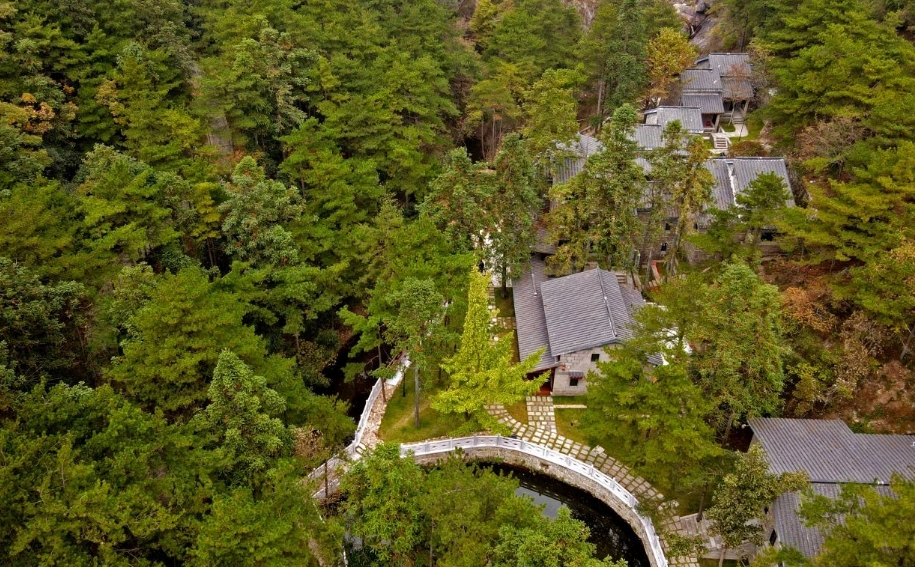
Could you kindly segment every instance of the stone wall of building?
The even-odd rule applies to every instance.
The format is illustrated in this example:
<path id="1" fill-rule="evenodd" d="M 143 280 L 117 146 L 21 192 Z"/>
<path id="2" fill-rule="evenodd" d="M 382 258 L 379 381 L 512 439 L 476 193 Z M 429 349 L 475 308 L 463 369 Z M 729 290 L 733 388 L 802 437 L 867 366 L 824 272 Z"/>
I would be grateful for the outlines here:
<path id="1" fill-rule="evenodd" d="M 553 382 L 552 395 L 559 396 L 584 395 L 587 391 L 587 377 L 589 372 L 597 372 L 597 362 L 605 362 L 609 360 L 609 356 L 606 351 L 607 348 L 617 348 L 618 345 L 609 345 L 559 356 L 560 366 L 555 369 Z M 577 384 L 573 386 L 574 379 L 570 376 L 572 372 L 581 373 L 583 377 L 577 378 Z M 597 361 L 593 360 L 596 355 Z"/>

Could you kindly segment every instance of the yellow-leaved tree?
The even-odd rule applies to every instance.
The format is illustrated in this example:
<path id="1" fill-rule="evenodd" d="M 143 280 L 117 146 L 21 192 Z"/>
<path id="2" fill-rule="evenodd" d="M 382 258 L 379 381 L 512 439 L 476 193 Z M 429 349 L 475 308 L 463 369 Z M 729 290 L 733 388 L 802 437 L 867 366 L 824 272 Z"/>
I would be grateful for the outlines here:
<path id="1" fill-rule="evenodd" d="M 463 413 L 471 418 L 465 429 L 484 428 L 497 431 L 499 423 L 487 413 L 486 406 L 492 404 L 510 404 L 521 400 L 538 389 L 539 382 L 526 379 L 527 374 L 533 370 L 543 351 L 531 354 L 527 359 L 519 363 L 513 363 L 512 335 L 499 337 L 494 335 L 492 324 L 493 314 L 488 305 L 487 292 L 490 275 L 473 270 L 470 276 L 467 310 L 459 349 L 454 356 L 444 361 L 442 367 L 450 376 L 450 386 L 432 401 L 432 408 L 444 413 Z"/>

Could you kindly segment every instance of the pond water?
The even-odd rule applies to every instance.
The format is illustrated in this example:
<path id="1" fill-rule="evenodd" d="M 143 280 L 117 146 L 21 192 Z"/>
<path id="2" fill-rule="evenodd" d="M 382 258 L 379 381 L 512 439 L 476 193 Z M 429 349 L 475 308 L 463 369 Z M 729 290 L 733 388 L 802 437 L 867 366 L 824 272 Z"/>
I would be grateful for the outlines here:
<path id="1" fill-rule="evenodd" d="M 588 540 L 596 546 L 599 559 L 609 556 L 614 560 L 625 559 L 630 567 L 649 567 L 650 564 L 642 543 L 631 527 L 607 505 L 584 491 L 561 482 L 551 477 L 522 468 L 503 464 L 487 464 L 493 471 L 511 474 L 521 482 L 516 494 L 530 496 L 536 503 L 545 505 L 543 512 L 547 517 L 554 518 L 560 506 L 569 507 L 573 517 L 584 522 L 592 532 Z"/>

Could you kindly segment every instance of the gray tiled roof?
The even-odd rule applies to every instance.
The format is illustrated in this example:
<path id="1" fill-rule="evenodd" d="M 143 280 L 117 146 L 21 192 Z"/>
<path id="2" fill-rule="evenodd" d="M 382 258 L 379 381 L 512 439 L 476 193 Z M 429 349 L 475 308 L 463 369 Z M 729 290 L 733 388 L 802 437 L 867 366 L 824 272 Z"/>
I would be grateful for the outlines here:
<path id="1" fill-rule="evenodd" d="M 745 77 L 722 77 L 722 83 L 723 87 L 721 93 L 722 98 L 737 101 L 743 101 L 753 98 L 753 89 L 751 81 Z"/>
<path id="2" fill-rule="evenodd" d="M 661 106 L 645 111 L 645 124 L 658 124 L 663 128 L 669 123 L 675 120 L 679 120 L 684 130 L 696 134 L 702 134 L 704 131 L 702 115 L 698 107 L 683 107 Z"/>
<path id="3" fill-rule="evenodd" d="M 855 434 L 844 422 L 837 420 L 790 419 L 780 418 L 758 418 L 749 420 L 755 438 L 766 451 L 770 472 L 775 473 L 802 471 L 808 473 L 813 493 L 836 499 L 844 483 L 881 484 L 875 488 L 881 495 L 891 495 L 892 491 L 888 485 L 894 473 L 910 478 L 915 478 L 915 436 Z M 795 547 L 809 558 L 818 555 L 825 537 L 818 529 L 806 527 L 798 516 L 800 497 L 798 493 L 790 493 L 779 496 L 771 507 L 780 544 Z"/>
<path id="4" fill-rule="evenodd" d="M 554 356 L 621 342 L 631 337 L 632 310 L 645 302 L 631 294 L 624 296 L 615 274 L 604 270 L 596 269 L 546 281 L 541 286 L 544 312 L 551 351 Z"/>
<path id="5" fill-rule="evenodd" d="M 746 100 L 752 98 L 753 94 L 752 84 L 750 80 L 751 72 L 751 67 L 748 54 L 744 53 L 713 53 L 696 61 L 696 67 L 709 72 L 717 73 L 721 79 L 719 89 L 722 93 L 723 98 L 735 100 Z M 684 84 L 684 90 L 689 89 Z"/>
<path id="6" fill-rule="evenodd" d="M 683 93 L 692 92 L 720 93 L 723 87 L 721 77 L 717 69 L 693 69 L 685 69 L 680 75 L 681 87 Z"/>
<path id="7" fill-rule="evenodd" d="M 663 146 L 662 133 L 663 135 L 663 127 L 659 125 L 643 124 L 638 124 L 629 138 L 637 143 L 640 149 L 647 150 L 652 150 Z"/>
<path id="8" fill-rule="evenodd" d="M 724 109 L 722 97 L 720 92 L 713 93 L 691 92 L 684 92 L 681 96 L 681 105 L 689 107 L 699 107 L 701 114 L 720 114 L 724 113 Z"/>
<path id="9" fill-rule="evenodd" d="M 776 531 L 781 545 L 794 547 L 809 558 L 818 555 L 825 539 L 824 535 L 819 529 L 805 526 L 803 520 L 798 516 L 801 500 L 800 493 L 792 492 L 781 495 L 771 506 Z M 837 498 L 841 491 L 841 484 L 814 484 L 810 486 L 813 493 L 831 498 Z M 892 496 L 892 490 L 886 486 L 876 486 L 877 492 L 883 496 Z"/>
<path id="10" fill-rule="evenodd" d="M 635 163 L 642 169 L 644 174 L 648 177 L 651 173 L 652 169 L 651 163 L 644 157 L 640 156 L 635 158 Z"/>
<path id="11" fill-rule="evenodd" d="M 558 185 L 566 182 L 580 173 L 584 168 L 587 158 L 594 154 L 598 153 L 603 145 L 594 137 L 583 134 L 578 134 L 576 140 L 570 149 L 574 156 L 565 159 L 563 163 L 557 167 L 554 175 L 553 184 Z"/>
<path id="12" fill-rule="evenodd" d="M 540 286 L 546 279 L 544 262 L 537 255 L 533 255 L 528 269 L 518 278 L 513 280 L 513 296 L 516 320 L 516 329 L 520 358 L 522 360 L 542 347 L 546 349 L 534 370 L 538 371 L 550 368 L 556 365 L 554 356 L 551 354 L 542 300 L 540 296 Z"/>
<path id="13" fill-rule="evenodd" d="M 774 173 L 782 179 L 790 196 L 791 188 L 785 160 L 781 158 L 769 158 L 741 157 L 739 158 L 715 158 L 707 161 L 706 166 L 715 178 L 715 184 L 712 189 L 714 206 L 719 209 L 724 210 L 736 205 L 736 196 L 745 191 L 750 184 L 762 173 Z M 788 199 L 787 206 L 794 206 L 793 198 Z"/>
<path id="14" fill-rule="evenodd" d="M 915 436 L 854 434 L 841 420 L 788 419 L 782 418 L 758 418 L 749 421 L 755 437 L 766 451 L 772 473 L 805 471 L 813 483 L 889 483 L 894 472 L 915 478 Z"/>
<path id="15" fill-rule="evenodd" d="M 712 53 L 696 60 L 696 67 L 700 68 L 717 70 L 722 77 L 735 75 L 749 76 L 751 69 L 748 53 Z"/>

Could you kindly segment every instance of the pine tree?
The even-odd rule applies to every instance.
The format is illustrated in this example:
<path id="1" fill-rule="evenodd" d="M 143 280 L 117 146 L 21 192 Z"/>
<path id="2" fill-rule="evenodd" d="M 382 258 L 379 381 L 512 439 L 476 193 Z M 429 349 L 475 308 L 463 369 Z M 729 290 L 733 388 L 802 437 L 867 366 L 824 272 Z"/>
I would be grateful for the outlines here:
<path id="1" fill-rule="evenodd" d="M 525 143 L 517 135 L 510 135 L 505 138 L 495 161 L 495 190 L 489 204 L 490 214 L 495 223 L 489 228 L 490 249 L 494 268 L 498 271 L 501 281 L 503 298 L 506 294 L 508 275 L 519 276 L 529 261 L 531 249 L 537 238 L 536 227 L 542 206 L 537 189 L 537 176 Z"/>
<path id="2" fill-rule="evenodd" d="M 549 258 L 557 271 L 581 270 L 593 256 L 602 267 L 625 266 L 632 261 L 638 229 L 636 211 L 646 183 L 643 169 L 636 163 L 637 145 L 630 137 L 637 120 L 634 108 L 627 104 L 619 108 L 614 114 L 610 127 L 602 131 L 603 149 L 588 158 L 583 171 L 565 184 L 554 186 L 550 195 L 560 205 L 549 214 L 548 221 L 551 238 L 558 243 L 556 256 Z"/>
<path id="3" fill-rule="evenodd" d="M 129 320 L 129 335 L 121 344 L 123 354 L 115 358 L 107 377 L 129 397 L 145 407 L 159 408 L 173 416 L 185 414 L 199 407 L 206 398 L 207 387 L 222 350 L 229 349 L 268 378 L 270 384 L 288 399 L 297 397 L 295 392 L 304 386 L 289 382 L 289 361 L 267 357 L 262 339 L 241 321 L 248 309 L 238 297 L 214 287 L 201 269 L 187 268 L 174 275 L 165 273 L 150 294 L 150 298 Z"/>
<path id="4" fill-rule="evenodd" d="M 600 376 L 589 380 L 589 397 L 588 410 L 582 420 L 582 425 L 587 436 L 600 446 L 613 447 L 616 456 L 665 490 L 680 491 L 694 487 L 707 476 L 707 471 L 725 452 L 715 443 L 715 431 L 705 422 L 715 405 L 689 377 L 688 369 L 681 361 L 654 367 L 647 365 L 645 355 L 634 349 L 612 350 L 610 362 L 598 364 Z M 691 451 L 683 452 L 680 448 L 689 446 Z"/>
<path id="5" fill-rule="evenodd" d="M 290 448 L 290 435 L 278 417 L 285 411 L 285 403 L 277 392 L 268 387 L 265 378 L 255 375 L 250 368 L 229 350 L 224 350 L 219 356 L 212 379 L 207 390 L 208 406 L 194 418 L 202 429 L 215 436 L 217 445 L 229 462 L 229 477 L 241 483 L 263 473 L 279 457 Z"/>

